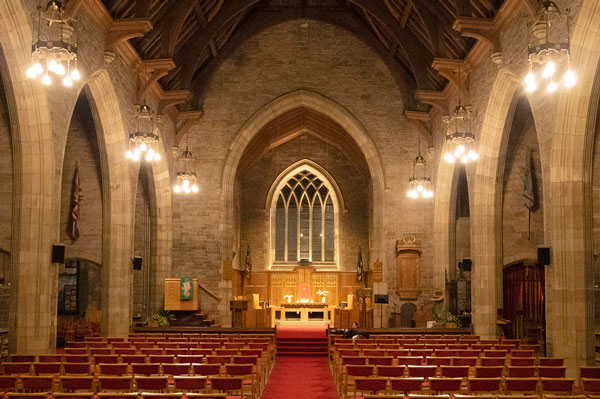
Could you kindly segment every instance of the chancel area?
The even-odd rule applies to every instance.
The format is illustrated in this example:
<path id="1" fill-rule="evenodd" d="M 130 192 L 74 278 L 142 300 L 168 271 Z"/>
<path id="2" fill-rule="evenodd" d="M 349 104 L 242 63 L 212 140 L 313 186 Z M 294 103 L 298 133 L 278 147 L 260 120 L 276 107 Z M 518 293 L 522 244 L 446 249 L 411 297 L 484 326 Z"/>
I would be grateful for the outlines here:
<path id="1" fill-rule="evenodd" d="M 1 0 L 0 9 L 0 399 L 393 398 L 461 399 L 476 397 L 514 399 L 592 398 L 600 393 L 600 289 L 600 143 L 598 133 L 600 82 L 600 0 Z"/>

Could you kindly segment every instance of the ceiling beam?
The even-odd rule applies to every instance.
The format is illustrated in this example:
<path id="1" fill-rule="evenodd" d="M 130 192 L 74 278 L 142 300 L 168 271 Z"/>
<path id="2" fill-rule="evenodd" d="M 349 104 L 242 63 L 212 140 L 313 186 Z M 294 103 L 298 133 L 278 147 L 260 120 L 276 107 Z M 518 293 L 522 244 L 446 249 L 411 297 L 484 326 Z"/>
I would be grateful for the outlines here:
<path id="1" fill-rule="evenodd" d="M 135 14 L 137 18 L 143 18 L 148 19 L 150 15 L 151 0 L 136 0 L 136 7 Z"/>
<path id="2" fill-rule="evenodd" d="M 429 112 L 417 111 L 410 111 L 408 110 L 404 113 L 409 123 L 415 127 L 425 140 L 429 147 L 433 147 L 433 138 L 431 132 L 427 128 L 425 124 L 430 122 L 431 118 Z"/>
<path id="3" fill-rule="evenodd" d="M 416 94 L 417 98 L 423 103 L 428 104 L 441 111 L 442 115 L 447 115 L 449 106 L 447 97 L 443 91 L 418 90 Z"/>
<path id="4" fill-rule="evenodd" d="M 184 111 L 186 112 L 181 112 L 177 115 L 176 124 L 176 131 L 174 137 L 174 146 L 178 146 L 183 138 L 188 132 L 203 116 L 203 111 Z"/>
<path id="5" fill-rule="evenodd" d="M 154 59 L 152 60 L 146 60 L 142 61 L 139 72 L 139 79 L 140 81 L 139 88 L 136 95 L 136 104 L 141 104 L 145 94 L 149 87 L 155 84 L 160 79 L 168 74 L 170 70 L 174 69 L 175 65 L 172 59 Z"/>
<path id="6" fill-rule="evenodd" d="M 161 43 L 161 57 L 169 58 L 172 57 L 176 44 L 185 21 L 194 9 L 197 0 L 178 0 L 161 20 L 163 33 Z"/>
<path id="7" fill-rule="evenodd" d="M 343 29 L 355 35 L 375 52 L 386 65 L 394 80 L 404 103 L 405 108 L 417 107 L 413 94 L 416 89 L 416 83 L 410 75 L 398 62 L 390 52 L 354 13 L 349 10 L 326 11 L 306 9 L 305 10 L 267 11 L 257 11 L 235 32 L 225 46 L 220 49 L 218 55 L 206 64 L 192 82 L 193 93 L 192 108 L 201 109 L 209 83 L 219 67 L 229 57 L 249 38 L 272 26 L 302 17 L 328 23 Z"/>
<path id="8" fill-rule="evenodd" d="M 464 60 L 435 58 L 431 66 L 436 70 L 452 84 L 457 88 L 464 103 L 469 104 L 471 103 L 470 94 L 468 87 L 466 83 L 469 76 L 469 68 Z"/>
<path id="9" fill-rule="evenodd" d="M 194 35 L 184 46 L 182 50 L 176 58 L 177 61 L 181 60 L 186 62 L 183 71 L 183 87 L 189 87 L 193 76 L 197 69 L 197 55 L 201 53 L 208 46 L 210 41 L 221 28 L 225 26 L 240 13 L 259 2 L 261 0 L 227 0 L 217 14 L 198 35 Z"/>
<path id="10" fill-rule="evenodd" d="M 373 17 L 390 32 L 399 45 L 408 56 L 408 62 L 410 63 L 412 72 L 419 88 L 423 89 L 428 87 L 428 83 L 426 75 L 426 69 L 430 64 L 433 58 L 431 54 L 419 50 L 418 40 L 408 31 L 400 29 L 398 23 L 392 16 L 385 6 L 380 1 L 366 0 L 349 0 L 349 2 L 368 12 Z"/>
<path id="11" fill-rule="evenodd" d="M 471 5 L 470 0 L 455 0 L 457 12 L 457 16 L 460 17 L 468 17 L 472 16 L 472 9 Z"/>
<path id="12" fill-rule="evenodd" d="M 146 19 L 136 19 L 131 19 L 113 20 L 106 37 L 106 50 L 110 52 L 114 52 L 117 46 L 121 43 L 130 39 L 138 37 L 143 37 L 146 33 L 152 29 L 152 23 Z"/>

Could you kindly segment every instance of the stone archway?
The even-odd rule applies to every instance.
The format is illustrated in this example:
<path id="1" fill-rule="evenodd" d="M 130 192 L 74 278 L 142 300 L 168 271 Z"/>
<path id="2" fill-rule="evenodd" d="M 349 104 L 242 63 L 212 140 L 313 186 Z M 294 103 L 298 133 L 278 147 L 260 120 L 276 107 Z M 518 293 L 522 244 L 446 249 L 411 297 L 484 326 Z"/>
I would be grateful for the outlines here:
<path id="1" fill-rule="evenodd" d="M 30 62 L 30 46 L 32 33 L 28 20 L 29 13 L 18 0 L 0 1 L 0 41 L 6 62 L 4 76 L 10 115 L 15 170 L 13 206 L 12 271 L 11 311 L 9 339 L 11 352 L 28 353 L 50 352 L 55 345 L 56 333 L 56 319 L 55 304 L 50 300 L 55 294 L 56 271 L 50 264 L 51 246 L 56 237 L 56 220 L 54 216 L 57 205 L 54 201 L 54 148 L 50 123 L 51 118 L 44 88 L 26 79 L 26 71 Z"/>
<path id="2" fill-rule="evenodd" d="M 571 47 L 571 64 L 580 79 L 575 87 L 559 96 L 556 112 L 556 123 L 552 137 L 552 151 L 550 173 L 550 193 L 560 196 L 557 201 L 553 201 L 550 214 L 552 223 L 550 231 L 552 254 L 552 265 L 548 274 L 549 286 L 547 308 L 548 331 L 547 338 L 551 355 L 564 357 L 570 376 L 574 376 L 576 367 L 594 363 L 594 328 L 592 308 L 593 279 L 591 211 L 592 207 L 591 179 L 592 173 L 592 152 L 600 86 L 597 70 L 600 59 L 600 33 L 596 27 L 600 16 L 600 3 L 596 0 L 584 0 L 572 30 Z"/>
<path id="3" fill-rule="evenodd" d="M 129 166 L 124 156 L 127 149 L 126 133 L 117 97 L 107 72 L 102 70 L 91 75 L 87 84 L 90 101 L 98 132 L 99 147 L 102 170 L 102 181 L 104 197 L 103 212 L 103 254 L 102 258 L 103 272 L 102 307 L 103 333 L 109 336 L 123 336 L 128 333 L 131 320 L 131 263 L 133 224 L 133 208 Z"/>
<path id="4" fill-rule="evenodd" d="M 506 69 L 501 69 L 496 78 L 489 99 L 481 131 L 479 149 L 480 158 L 477 164 L 473 192 L 471 215 L 471 256 L 473 260 L 472 283 L 472 302 L 473 322 L 475 333 L 483 337 L 496 338 L 496 324 L 501 282 L 499 278 L 502 267 L 502 184 L 498 182 L 498 177 L 504 173 L 504 160 L 509 134 L 504 134 L 507 125 L 513 118 L 515 94 L 520 86 L 519 78 L 512 72 Z"/>
<path id="5" fill-rule="evenodd" d="M 363 125 L 347 110 L 339 104 L 326 97 L 314 92 L 303 90 L 298 90 L 281 96 L 261 108 L 242 126 L 230 147 L 228 155 L 224 165 L 222 184 L 223 199 L 225 206 L 223 225 L 223 240 L 222 253 L 225 260 L 233 245 L 233 236 L 234 228 L 233 213 L 234 183 L 238 164 L 247 145 L 263 126 L 273 119 L 286 112 L 298 107 L 304 107 L 313 109 L 329 117 L 335 121 L 348 132 L 361 150 L 368 165 L 373 188 L 372 195 L 373 207 L 371 217 L 372 232 L 370 246 L 371 259 L 383 259 L 384 197 L 385 184 L 382 164 L 374 143 Z"/>

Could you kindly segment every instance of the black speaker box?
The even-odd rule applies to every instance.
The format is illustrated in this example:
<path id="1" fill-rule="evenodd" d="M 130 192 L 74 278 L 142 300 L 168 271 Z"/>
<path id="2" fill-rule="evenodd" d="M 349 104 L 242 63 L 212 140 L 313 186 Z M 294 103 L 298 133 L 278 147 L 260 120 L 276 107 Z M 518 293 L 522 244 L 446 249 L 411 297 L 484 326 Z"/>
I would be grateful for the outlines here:
<path id="1" fill-rule="evenodd" d="M 375 294 L 374 297 L 374 303 L 381 304 L 388 304 L 389 302 L 389 298 L 387 294 Z"/>
<path id="2" fill-rule="evenodd" d="M 64 263 L 65 257 L 65 245 L 63 244 L 54 244 L 52 247 L 52 263 Z"/>
<path id="3" fill-rule="evenodd" d="M 550 265 L 551 263 L 551 258 L 550 247 L 538 247 L 537 250 L 538 259 L 537 261 L 539 265 Z"/>
<path id="4" fill-rule="evenodd" d="M 134 256 L 132 260 L 133 270 L 141 270 L 142 268 L 142 264 L 143 260 L 142 257 L 138 256 Z"/>
<path id="5" fill-rule="evenodd" d="M 472 269 L 472 259 L 470 258 L 464 258 L 461 263 L 461 267 L 463 271 L 471 271 Z"/>

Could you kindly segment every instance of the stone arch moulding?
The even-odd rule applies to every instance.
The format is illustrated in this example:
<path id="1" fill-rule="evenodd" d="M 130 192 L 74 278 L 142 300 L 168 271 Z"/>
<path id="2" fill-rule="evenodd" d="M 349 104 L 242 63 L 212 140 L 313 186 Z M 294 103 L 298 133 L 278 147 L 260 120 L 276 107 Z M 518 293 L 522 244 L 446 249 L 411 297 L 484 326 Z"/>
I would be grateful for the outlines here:
<path id="1" fill-rule="evenodd" d="M 56 305 L 49 301 L 56 293 L 57 270 L 49 266 L 51 246 L 56 237 L 56 223 L 55 212 L 57 208 L 54 198 L 54 148 L 51 126 L 51 119 L 45 89 L 26 78 L 26 71 L 30 62 L 30 45 L 32 33 L 29 23 L 29 12 L 19 0 L 2 0 L 0 4 L 0 43 L 5 57 L 2 63 L 2 73 L 5 84 L 10 115 L 14 160 L 13 235 L 11 247 L 13 277 L 11 295 L 12 308 L 10 314 L 9 343 L 11 353 L 45 353 L 55 346 L 56 332 Z"/>
<path id="2" fill-rule="evenodd" d="M 305 90 L 298 90 L 280 96 L 257 111 L 241 128 L 230 146 L 223 170 L 222 181 L 222 190 L 225 207 L 223 229 L 223 241 L 222 252 L 226 258 L 233 244 L 233 194 L 235 177 L 240 158 L 248 144 L 264 125 L 273 119 L 286 112 L 298 107 L 306 107 L 317 111 L 331 118 L 347 131 L 357 144 L 364 156 L 368 165 L 373 189 L 373 208 L 371 216 L 372 233 L 371 254 L 371 259 L 383 259 L 384 199 L 385 181 L 382 163 L 375 145 L 364 126 L 343 106 L 320 94 Z"/>
<path id="3" fill-rule="evenodd" d="M 477 163 L 473 189 L 473 195 L 471 211 L 471 256 L 473 260 L 472 285 L 472 299 L 473 322 L 475 333 L 490 338 L 496 338 L 497 309 L 501 296 L 502 245 L 502 180 L 497 178 L 504 173 L 504 160 L 512 118 L 516 105 L 515 96 L 521 85 L 519 77 L 513 72 L 507 69 L 502 69 L 498 72 L 490 94 L 481 130 L 479 148 L 480 158 Z"/>
<path id="4" fill-rule="evenodd" d="M 172 196 L 170 174 L 164 143 L 161 138 L 159 148 L 159 152 L 161 156 L 161 161 L 152 163 L 153 189 L 154 196 L 151 200 L 154 213 L 152 220 L 154 232 L 153 243 L 153 264 L 155 267 L 150 283 L 151 289 L 151 309 L 161 309 L 164 305 L 164 279 L 171 277 L 172 267 Z"/>
<path id="5" fill-rule="evenodd" d="M 107 71 L 100 70 L 91 75 L 87 83 L 87 92 L 98 135 L 102 175 L 103 199 L 103 226 L 102 263 L 103 267 L 102 310 L 102 331 L 109 336 L 127 336 L 131 318 L 131 260 L 133 237 L 133 205 L 129 166 L 124 155 L 127 149 L 126 133 L 119 105 L 120 104 Z"/>
<path id="6" fill-rule="evenodd" d="M 591 185 L 593 145 L 600 92 L 600 75 L 597 71 L 600 60 L 600 33 L 597 28 L 597 22 L 600 18 L 600 3 L 596 0 L 584 0 L 572 27 L 571 54 L 571 65 L 580 78 L 575 87 L 559 96 L 556 111 L 556 122 L 552 136 L 552 154 L 550 162 L 550 193 L 560 193 L 562 200 L 553 202 L 551 209 L 550 245 L 552 249 L 552 265 L 548 274 L 551 290 L 546 293 L 547 301 L 546 311 L 548 348 L 550 355 L 564 357 L 569 377 L 574 377 L 578 367 L 594 363 L 594 323 L 592 295 L 593 290 L 592 233 L 591 219 L 592 199 Z"/>
<path id="7" fill-rule="evenodd" d="M 303 159 L 292 164 L 279 174 L 273 182 L 269 190 L 265 204 L 265 209 L 269 214 L 267 230 L 271 232 L 270 236 L 269 265 L 270 269 L 275 260 L 275 251 L 274 247 L 275 237 L 275 233 L 273 227 L 273 221 L 275 217 L 275 211 L 277 200 L 277 195 L 287 182 L 288 178 L 301 171 L 307 170 L 318 176 L 324 181 L 325 185 L 333 194 L 331 197 L 335 212 L 335 262 L 339 271 L 340 266 L 340 213 L 346 211 L 341 191 L 335 179 L 329 174 L 327 170 L 317 163 L 308 159 Z"/>

